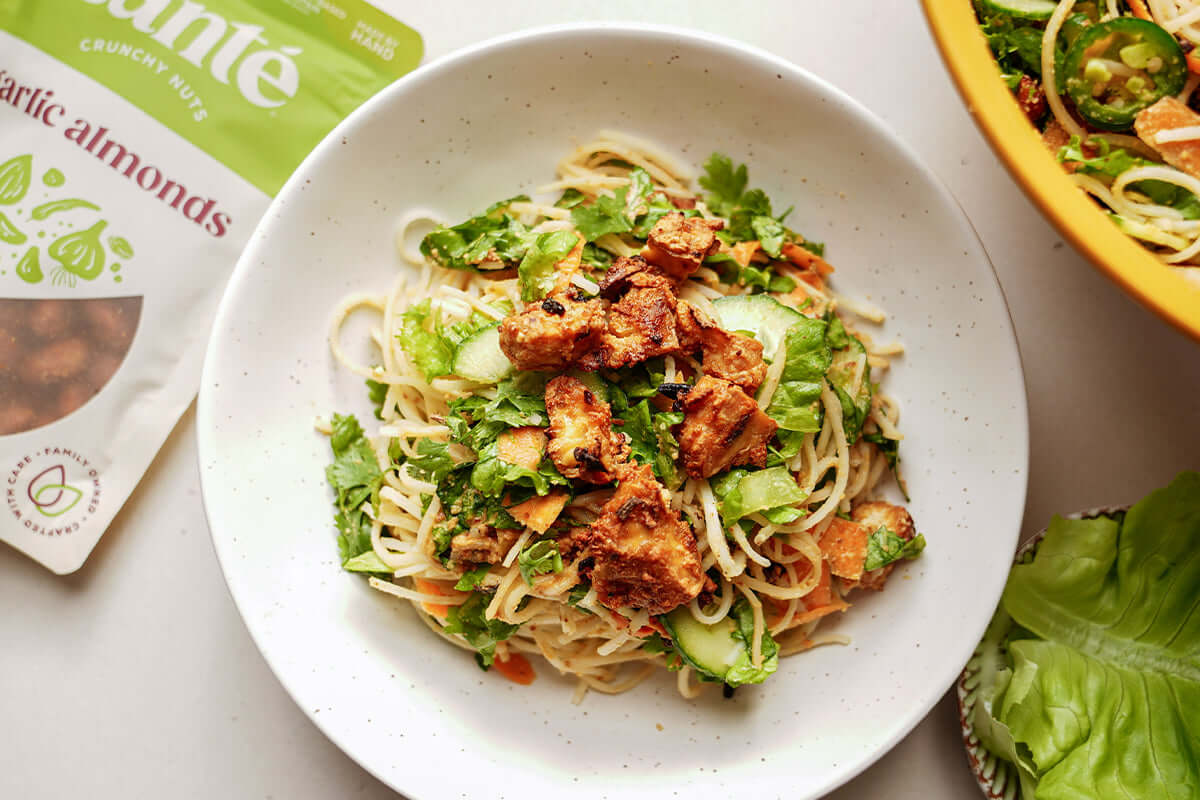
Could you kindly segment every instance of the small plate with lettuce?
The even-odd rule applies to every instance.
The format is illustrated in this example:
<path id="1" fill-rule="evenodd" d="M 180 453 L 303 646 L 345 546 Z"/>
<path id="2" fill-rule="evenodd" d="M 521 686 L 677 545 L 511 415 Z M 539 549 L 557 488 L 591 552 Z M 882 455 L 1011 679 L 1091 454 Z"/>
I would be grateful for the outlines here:
<path id="1" fill-rule="evenodd" d="M 1098 509 L 1055 519 L 1019 552 L 994 619 L 958 682 L 960 717 L 971 768 L 987 797 L 1026 800 L 1098 798 L 1183 800 L 1200 796 L 1200 472 L 1187 472 L 1127 509 Z"/>

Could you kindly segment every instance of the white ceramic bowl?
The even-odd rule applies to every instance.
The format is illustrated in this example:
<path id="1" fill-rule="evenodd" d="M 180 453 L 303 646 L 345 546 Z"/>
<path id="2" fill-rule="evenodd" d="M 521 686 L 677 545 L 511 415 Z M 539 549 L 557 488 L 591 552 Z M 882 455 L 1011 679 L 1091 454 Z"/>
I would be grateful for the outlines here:
<path id="1" fill-rule="evenodd" d="M 643 797 L 815 797 L 850 779 L 906 734 L 951 684 L 980 637 L 999 596 L 1018 534 L 1026 487 L 1027 421 L 1021 368 L 1008 313 L 985 254 L 955 201 L 904 144 L 865 109 L 816 77 L 763 52 L 713 37 L 660 28 L 609 25 L 543 29 L 483 44 L 437 62 L 394 84 L 355 113 L 316 149 L 276 198 L 237 267 L 215 325 L 200 394 L 199 441 L 205 503 L 218 556 L 239 611 L 269 664 L 298 704 L 330 738 L 375 775 L 412 798 Z M 580 707 L 569 704 L 572 684 L 541 664 L 535 684 L 522 688 L 479 670 L 470 657 L 435 638 L 408 608 L 339 570 L 324 476 L 329 444 L 312 430 L 313 419 L 334 410 L 368 412 L 362 381 L 335 368 L 324 340 L 331 309 L 343 293 L 388 287 L 400 262 L 393 251 L 393 221 L 412 205 L 432 206 L 451 221 L 547 180 L 570 144 L 606 126 L 646 135 L 697 164 L 715 149 L 751 164 L 751 179 L 781 205 L 796 204 L 788 223 L 827 245 L 840 292 L 868 298 L 892 312 L 881 339 L 901 338 L 908 350 L 886 380 L 902 404 L 903 458 L 915 517 L 930 546 L 882 595 L 862 597 L 835 627 L 854 642 L 786 659 L 768 684 L 685 702 L 665 675 L 619 697 L 590 695 Z"/>

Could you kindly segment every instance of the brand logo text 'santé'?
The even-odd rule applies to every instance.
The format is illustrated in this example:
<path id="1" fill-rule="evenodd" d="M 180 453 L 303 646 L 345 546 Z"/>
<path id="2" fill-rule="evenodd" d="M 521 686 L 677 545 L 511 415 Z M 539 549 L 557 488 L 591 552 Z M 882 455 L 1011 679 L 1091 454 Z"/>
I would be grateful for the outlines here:
<path id="1" fill-rule="evenodd" d="M 90 5 L 105 5 L 109 15 L 116 19 L 129 20 L 135 29 L 177 52 L 182 58 L 201 69 L 207 67 L 213 78 L 226 85 L 233 84 L 247 101 L 258 107 L 271 108 L 280 106 L 296 95 L 299 85 L 299 72 L 293 58 L 303 51 L 292 45 L 269 50 L 262 26 L 228 20 L 197 2 L 185 0 L 168 14 L 167 10 L 177 0 L 81 0 Z"/>

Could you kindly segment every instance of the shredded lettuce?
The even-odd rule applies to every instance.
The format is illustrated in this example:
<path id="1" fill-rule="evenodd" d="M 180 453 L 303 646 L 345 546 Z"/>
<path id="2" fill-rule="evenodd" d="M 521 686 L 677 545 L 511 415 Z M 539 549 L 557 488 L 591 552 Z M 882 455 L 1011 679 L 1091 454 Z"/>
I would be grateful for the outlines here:
<path id="1" fill-rule="evenodd" d="M 867 544 L 867 553 L 863 569 L 867 571 L 876 570 L 900 560 L 916 558 L 925 549 L 926 543 L 924 535 L 918 534 L 911 540 L 907 540 L 885 527 L 881 527 L 870 534 Z"/>
<path id="2" fill-rule="evenodd" d="M 1200 627 L 1200 472 L 1187 472 L 1132 507 L 1127 514 L 1088 520 L 1054 519 L 1033 560 L 1013 568 L 984 650 L 989 659 L 980 691 L 987 704 L 976 710 L 990 748 L 1020 765 L 1028 796 L 1042 800 L 1081 797 L 1193 798 L 1200 781 Z"/>
<path id="3" fill-rule="evenodd" d="M 524 302 L 532 302 L 544 298 L 554 286 L 557 276 L 555 265 L 566 257 L 576 246 L 578 239 L 573 232 L 560 230 L 548 232 L 536 235 L 526 252 L 518 268 L 519 283 L 521 291 L 521 297 Z"/>
<path id="4" fill-rule="evenodd" d="M 737 659 L 729 668 L 724 677 L 724 683 L 733 688 L 748 684 L 760 684 L 777 670 L 779 647 L 766 628 L 763 629 L 761 641 L 762 663 L 758 668 L 753 665 L 750 652 L 755 628 L 754 623 L 753 611 L 745 598 L 740 598 L 731 609 L 730 614 L 736 624 L 733 637 L 743 642 L 743 648 Z"/>
<path id="5" fill-rule="evenodd" d="M 823 381 L 831 363 L 832 356 L 826 333 L 827 323 L 819 319 L 805 319 L 795 324 L 787 331 L 784 348 L 785 365 L 778 385 L 766 410 L 767 415 L 777 422 L 781 430 L 802 433 L 818 432 L 821 428 L 823 414 L 820 399 Z"/>
<path id="6" fill-rule="evenodd" d="M 720 501 L 718 508 L 725 528 L 729 528 L 749 514 L 760 513 L 773 524 L 787 524 L 807 513 L 793 506 L 809 497 L 797 484 L 794 475 L 784 467 L 778 466 L 752 472 L 742 469 L 731 470 L 711 482 L 714 493 Z"/>

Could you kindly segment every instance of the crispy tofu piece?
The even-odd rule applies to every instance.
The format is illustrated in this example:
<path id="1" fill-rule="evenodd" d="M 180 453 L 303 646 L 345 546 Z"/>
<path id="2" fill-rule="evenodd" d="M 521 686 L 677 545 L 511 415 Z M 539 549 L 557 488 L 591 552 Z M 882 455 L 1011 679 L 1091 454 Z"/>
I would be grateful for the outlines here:
<path id="1" fill-rule="evenodd" d="M 522 370 L 565 370 L 600 346 L 605 329 L 604 304 L 599 300 L 578 300 L 574 292 L 568 290 L 554 293 L 539 303 L 530 304 L 521 313 L 507 317 L 500 323 L 500 348 L 516 368 Z"/>
<path id="2" fill-rule="evenodd" d="M 860 504 L 852 509 L 851 517 L 868 531 L 868 535 L 883 527 L 895 533 L 903 540 L 910 541 L 916 536 L 916 529 L 912 517 L 906 509 L 900 506 L 884 502 L 868 502 Z M 877 591 L 882 590 L 886 581 L 896 564 L 894 562 L 878 569 L 863 573 L 857 584 L 848 588 L 860 587 Z"/>
<path id="3" fill-rule="evenodd" d="M 614 481 L 619 467 L 629 458 L 624 436 L 613 431 L 611 408 L 575 377 L 564 375 L 553 379 L 546 385 L 545 402 L 550 419 L 548 451 L 557 468 L 565 477 L 601 484 Z"/>
<path id="4" fill-rule="evenodd" d="M 536 495 L 523 502 L 508 508 L 509 514 L 520 523 L 538 533 L 544 533 L 558 518 L 569 499 L 569 493 L 562 489 L 556 489 L 544 496 Z"/>
<path id="5" fill-rule="evenodd" d="M 728 381 L 739 386 L 748 393 L 753 393 L 765 378 L 767 369 L 762 357 L 763 349 L 762 344 L 753 338 L 724 330 L 697 308 L 686 301 L 678 301 L 677 337 L 680 342 L 680 352 L 687 353 L 700 349 L 703 355 L 703 366 L 705 373 Z"/>
<path id="6" fill-rule="evenodd" d="M 583 537 L 585 556 L 595 559 L 590 578 L 601 603 L 612 610 L 624 607 L 642 608 L 653 614 L 665 613 L 695 598 L 703 587 L 703 576 L 695 538 L 690 528 L 670 506 L 668 493 L 654 477 L 649 466 L 628 466 L 622 474 L 617 491 Z"/>
<path id="7" fill-rule="evenodd" d="M 607 323 L 607 331 L 603 336 L 600 350 L 603 366 L 612 369 L 638 363 L 647 359 L 677 352 L 679 348 L 676 326 L 677 299 L 670 281 L 661 275 L 650 271 L 641 271 L 629 275 L 625 281 L 627 287 L 620 299 L 609 308 Z"/>
<path id="8" fill-rule="evenodd" d="M 1200 177 L 1200 139 L 1161 143 L 1156 139 L 1159 133 L 1180 128 L 1200 126 L 1200 115 L 1172 96 L 1166 96 L 1139 112 L 1135 117 L 1134 128 L 1140 139 L 1159 153 L 1167 163 L 1195 177 Z"/>
<path id="9" fill-rule="evenodd" d="M 508 529 L 498 530 L 488 525 L 480 519 L 471 525 L 468 532 L 455 535 L 451 541 L 451 560 L 456 563 L 471 564 L 499 564 L 520 535 L 521 531 Z"/>
<path id="10" fill-rule="evenodd" d="M 721 244 L 714 234 L 725 226 L 723 221 L 684 216 L 681 212 L 671 212 L 659 219 L 649 233 L 646 247 L 643 252 L 647 261 L 657 266 L 673 280 L 682 281 L 696 271 L 706 257 L 716 252 Z"/>
<path id="11" fill-rule="evenodd" d="M 871 532 L 865 525 L 835 516 L 819 539 L 819 546 L 832 575 L 854 583 L 862 577 L 867 551 L 868 540 Z"/>
<path id="12" fill-rule="evenodd" d="M 680 447 L 686 472 L 694 478 L 707 478 L 731 466 L 742 465 L 765 466 L 767 454 L 766 443 L 776 431 L 777 424 L 760 409 L 755 401 L 740 388 L 728 381 L 705 374 L 678 403 L 686 415 L 679 434 Z"/>
<path id="13" fill-rule="evenodd" d="M 534 426 L 524 426 L 506 430 L 497 437 L 497 456 L 504 461 L 536 471 L 540 464 L 547 445 L 547 437 L 542 428 Z"/>
<path id="14" fill-rule="evenodd" d="M 616 301 L 632 287 L 631 281 L 634 276 L 641 273 L 665 277 L 659 269 L 645 260 L 641 255 L 629 257 L 621 256 L 616 259 L 602 278 L 599 284 L 599 292 L 602 297 L 611 301 Z"/>

